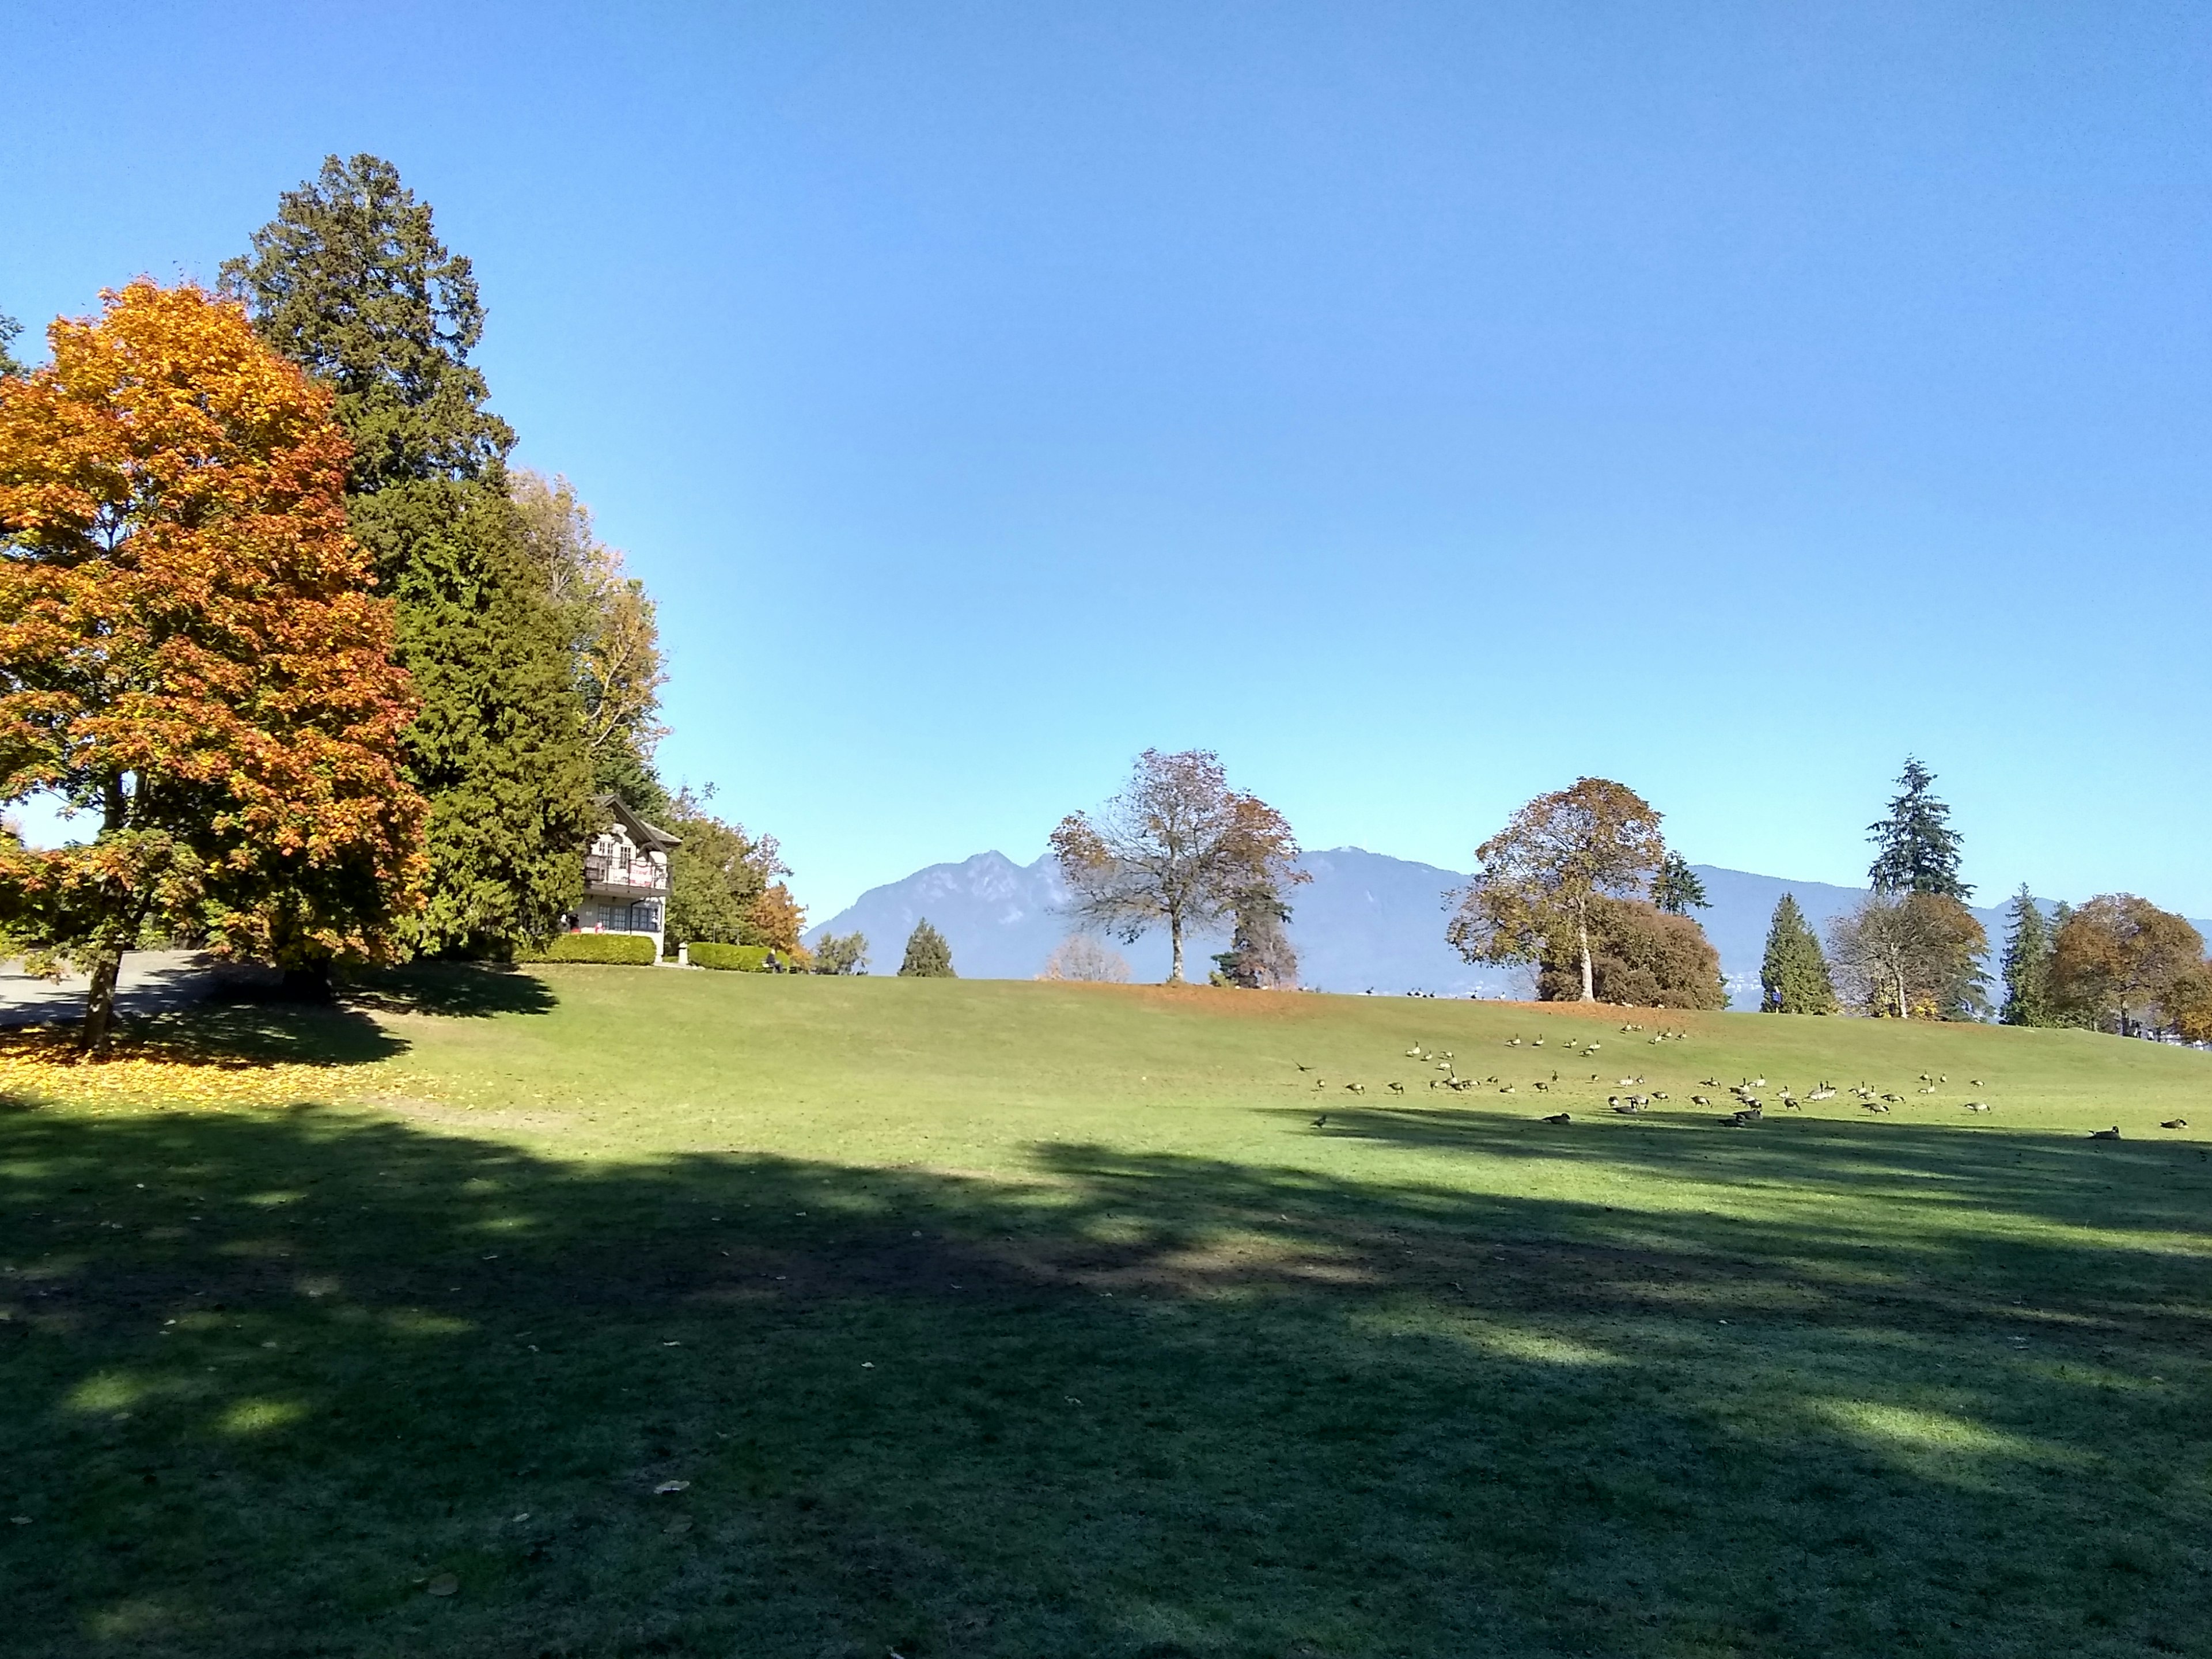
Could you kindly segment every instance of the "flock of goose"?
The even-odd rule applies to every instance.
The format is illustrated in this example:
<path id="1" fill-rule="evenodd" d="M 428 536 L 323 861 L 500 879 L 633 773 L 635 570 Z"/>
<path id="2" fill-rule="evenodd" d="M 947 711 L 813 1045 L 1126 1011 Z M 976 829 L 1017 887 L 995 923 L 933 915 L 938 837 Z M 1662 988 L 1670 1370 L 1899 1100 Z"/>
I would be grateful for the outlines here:
<path id="1" fill-rule="evenodd" d="M 1717 1077 L 1700 1079 L 1700 1088 L 1721 1090 L 1734 1099 L 1719 1120 L 1725 1127 L 1747 1127 L 1762 1121 L 1770 1098 L 1780 1109 L 1802 1111 L 1804 1104 L 1851 1095 L 1869 1114 L 1886 1115 L 1909 1097 L 1893 1090 L 1880 1090 L 1863 1081 L 1842 1088 L 1825 1079 L 1800 1097 L 1786 1085 L 1770 1083 L 1760 1075 L 1723 1086 Z M 1453 1050 L 1430 1051 L 1417 1042 L 1404 1055 L 1442 1074 L 1427 1079 L 1428 1089 L 1464 1092 L 1493 1087 L 1499 1095 L 1515 1096 L 1519 1085 L 1495 1074 L 1477 1078 L 1458 1074 Z M 1608 1093 L 1606 1104 L 1615 1114 L 1630 1116 L 1671 1098 L 1667 1092 Z M 1948 1074 L 1922 1073 L 1914 1096 L 1935 1097 L 1950 1086 Z M 1588 1058 L 1599 1053 L 1602 1042 L 1569 1037 L 1555 1052 Z M 1650 1047 L 1685 1039 L 1686 1032 L 1662 1029 L 1644 1037 Z M 1544 1036 L 1524 1041 L 1518 1033 L 1504 1040 L 1504 1048 L 1540 1049 L 1547 1046 Z M 1548 1093 L 1561 1085 L 1560 1073 L 1554 1068 L 1547 1079 L 1531 1083 L 1532 1092 Z M 1331 1084 L 1313 1066 L 1299 1062 L 1297 1071 L 1310 1076 L 1315 1091 L 1327 1091 Z M 1960 1109 L 1970 1114 L 1988 1114 L 1995 1109 L 1979 1097 L 1960 1102 Z M 1615 1089 L 1641 1089 L 1645 1078 L 1633 1074 L 1616 1079 Z M 1712 1095 L 1691 1095 L 1689 1103 L 1706 1109 L 1721 1104 Z M 1563 1110 L 1542 1116 L 1541 1122 L 1570 1124 L 1572 1114 Z M 1338 1085 L 1355 1097 L 1366 1094 L 1365 1083 L 1348 1080 Z M 2118 1139 L 2118 1125 L 2093 1132 L 2092 1139 Z M 1405 1096 L 1407 1085 L 1400 1079 L 1384 1085 L 1390 1095 Z M 1644 1035 L 1644 1028 L 1631 1022 L 1619 1028 L 1622 1035 Z M 2169 1130 L 2186 1129 L 2187 1120 L 2175 1117 L 2160 1126 Z M 1326 1127 L 1329 1115 L 1325 1110 L 1313 1121 L 1316 1127 Z M 1978 1091 L 1984 1086 L 1981 1079 L 1970 1079 L 1968 1086 Z M 1588 1082 L 1600 1085 L 1601 1073 L 1592 1071 Z"/>

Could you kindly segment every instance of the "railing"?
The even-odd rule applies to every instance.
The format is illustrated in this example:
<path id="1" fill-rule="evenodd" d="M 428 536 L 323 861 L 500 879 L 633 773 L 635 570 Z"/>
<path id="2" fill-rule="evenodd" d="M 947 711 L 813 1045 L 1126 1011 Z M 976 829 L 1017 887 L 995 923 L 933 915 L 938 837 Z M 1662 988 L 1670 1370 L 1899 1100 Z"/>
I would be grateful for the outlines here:
<path id="1" fill-rule="evenodd" d="M 587 887 L 617 887 L 659 892 L 667 890 L 666 867 L 647 860 L 587 854 L 584 860 L 584 878 Z"/>

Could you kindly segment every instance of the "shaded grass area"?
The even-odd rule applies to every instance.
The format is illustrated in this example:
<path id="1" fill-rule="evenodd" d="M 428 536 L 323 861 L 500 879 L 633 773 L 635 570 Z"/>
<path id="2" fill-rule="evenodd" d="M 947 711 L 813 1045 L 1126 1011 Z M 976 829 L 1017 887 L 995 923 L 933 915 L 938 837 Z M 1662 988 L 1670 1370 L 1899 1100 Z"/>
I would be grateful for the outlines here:
<path id="1" fill-rule="evenodd" d="M 949 1030 L 947 1054 L 893 1015 L 864 1055 L 791 1037 L 811 988 L 714 994 L 695 1023 L 727 1034 L 712 1051 L 635 1087 L 629 1158 L 566 1155 L 556 1133 L 441 1133 L 363 1110 L 0 1114 L 0 1589 L 10 1610 L 0 1650 L 27 1654 L 1306 1655 L 2198 1652 L 2212 1642 L 2209 1162 L 2202 1147 L 1808 1119 L 1747 1133 L 1645 1121 L 1556 1129 L 1471 1105 L 1355 1105 L 1316 1130 L 1304 1105 L 1229 1083 L 1260 1025 L 1136 1038 L 1129 1085 L 1177 1091 L 1156 1116 L 1124 1105 L 1119 1080 L 1045 1086 L 1103 1066 L 1054 1000 L 1038 1025 L 1001 1029 L 1009 1003 L 931 991 L 914 1022 Z M 528 977 L 448 992 L 436 975 L 392 1010 L 268 1011 L 206 1042 L 402 1058 L 526 1097 L 667 981 Z M 966 1052 L 969 1121 L 929 1102 Z M 927 1159 L 923 1132 L 959 1131 L 965 1170 Z M 787 1119 L 706 1117 L 781 1093 Z M 1323 1022 L 1301 1044 L 1370 1042 Z"/>

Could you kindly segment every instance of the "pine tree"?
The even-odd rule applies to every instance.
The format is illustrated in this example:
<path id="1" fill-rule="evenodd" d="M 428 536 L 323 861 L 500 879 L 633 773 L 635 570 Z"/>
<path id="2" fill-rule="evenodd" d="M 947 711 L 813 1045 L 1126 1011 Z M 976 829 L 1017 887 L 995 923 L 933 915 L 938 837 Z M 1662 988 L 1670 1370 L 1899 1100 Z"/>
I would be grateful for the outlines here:
<path id="1" fill-rule="evenodd" d="M 413 943 L 425 953 L 497 953 L 550 928 L 578 893 L 591 779 L 564 616 L 534 567 L 503 471 L 514 430 L 483 407 L 488 387 L 467 357 L 481 339 L 483 314 L 470 264 L 438 240 L 429 206 L 416 200 L 388 161 L 328 157 L 318 179 L 281 198 L 277 217 L 252 237 L 252 253 L 224 264 L 225 286 L 245 302 L 262 338 L 335 389 L 338 417 L 356 446 L 349 481 L 349 522 L 398 605 L 398 658 L 412 674 L 422 711 L 407 734 L 410 777 L 431 803 L 426 840 L 430 898 Z"/>
<path id="2" fill-rule="evenodd" d="M 2036 1027 L 2055 1023 L 2048 989 L 2052 931 L 2025 883 L 2008 906 L 2009 932 L 2001 965 L 2005 993 L 2001 1018 L 2003 1024 Z"/>
<path id="3" fill-rule="evenodd" d="M 1930 792 L 1936 776 L 1909 756 L 1899 781 L 1901 792 L 1889 801 L 1887 817 L 1868 827 L 1878 852 L 1869 873 L 1875 890 L 1885 894 L 1917 893 L 1937 895 L 1966 902 L 1973 890 L 1959 878 L 1960 835 L 1948 826 L 1949 807 Z"/>
<path id="4" fill-rule="evenodd" d="M 920 920 L 908 939 L 898 975 L 903 977 L 957 977 L 948 943 L 926 918 Z"/>
<path id="5" fill-rule="evenodd" d="M 1835 1012 L 1837 1001 L 1827 963 L 1819 940 L 1792 895 L 1785 893 L 1778 903 L 1771 919 L 1761 972 L 1763 1012 L 1825 1014 Z"/>
<path id="6" fill-rule="evenodd" d="M 1710 902 L 1701 880 L 1680 854 L 1669 849 L 1651 886 L 1651 902 L 1662 913 L 1686 916 L 1691 909 L 1710 908 Z"/>

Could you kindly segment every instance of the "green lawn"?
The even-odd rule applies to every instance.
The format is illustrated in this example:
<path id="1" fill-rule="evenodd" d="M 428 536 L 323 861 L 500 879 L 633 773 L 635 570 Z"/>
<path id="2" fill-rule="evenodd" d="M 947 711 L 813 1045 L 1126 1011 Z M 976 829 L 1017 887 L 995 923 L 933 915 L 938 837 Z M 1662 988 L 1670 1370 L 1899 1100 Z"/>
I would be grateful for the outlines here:
<path id="1" fill-rule="evenodd" d="M 11 1654 L 988 1656 L 2092 1655 L 2212 1653 L 2212 1056 L 2087 1035 L 1744 1016 L 1623 1015 L 1438 1001 L 572 968 L 398 975 L 345 1011 L 214 1010 L 172 1030 L 208 1053 L 331 1062 L 296 1105 L 228 1107 L 18 1098 L 0 1111 L 0 1650 Z M 1768 1077 L 1769 1117 L 1740 1130 L 1687 1103 L 1700 1080 Z M 1826 1079 L 1906 1097 L 1883 1117 L 1845 1097 L 1779 1114 L 1770 1086 Z M 1449 1049 L 1477 1091 L 1434 1091 L 1413 1046 Z M 1672 1099 L 1633 1119 L 1603 1108 L 1629 1075 Z"/>

